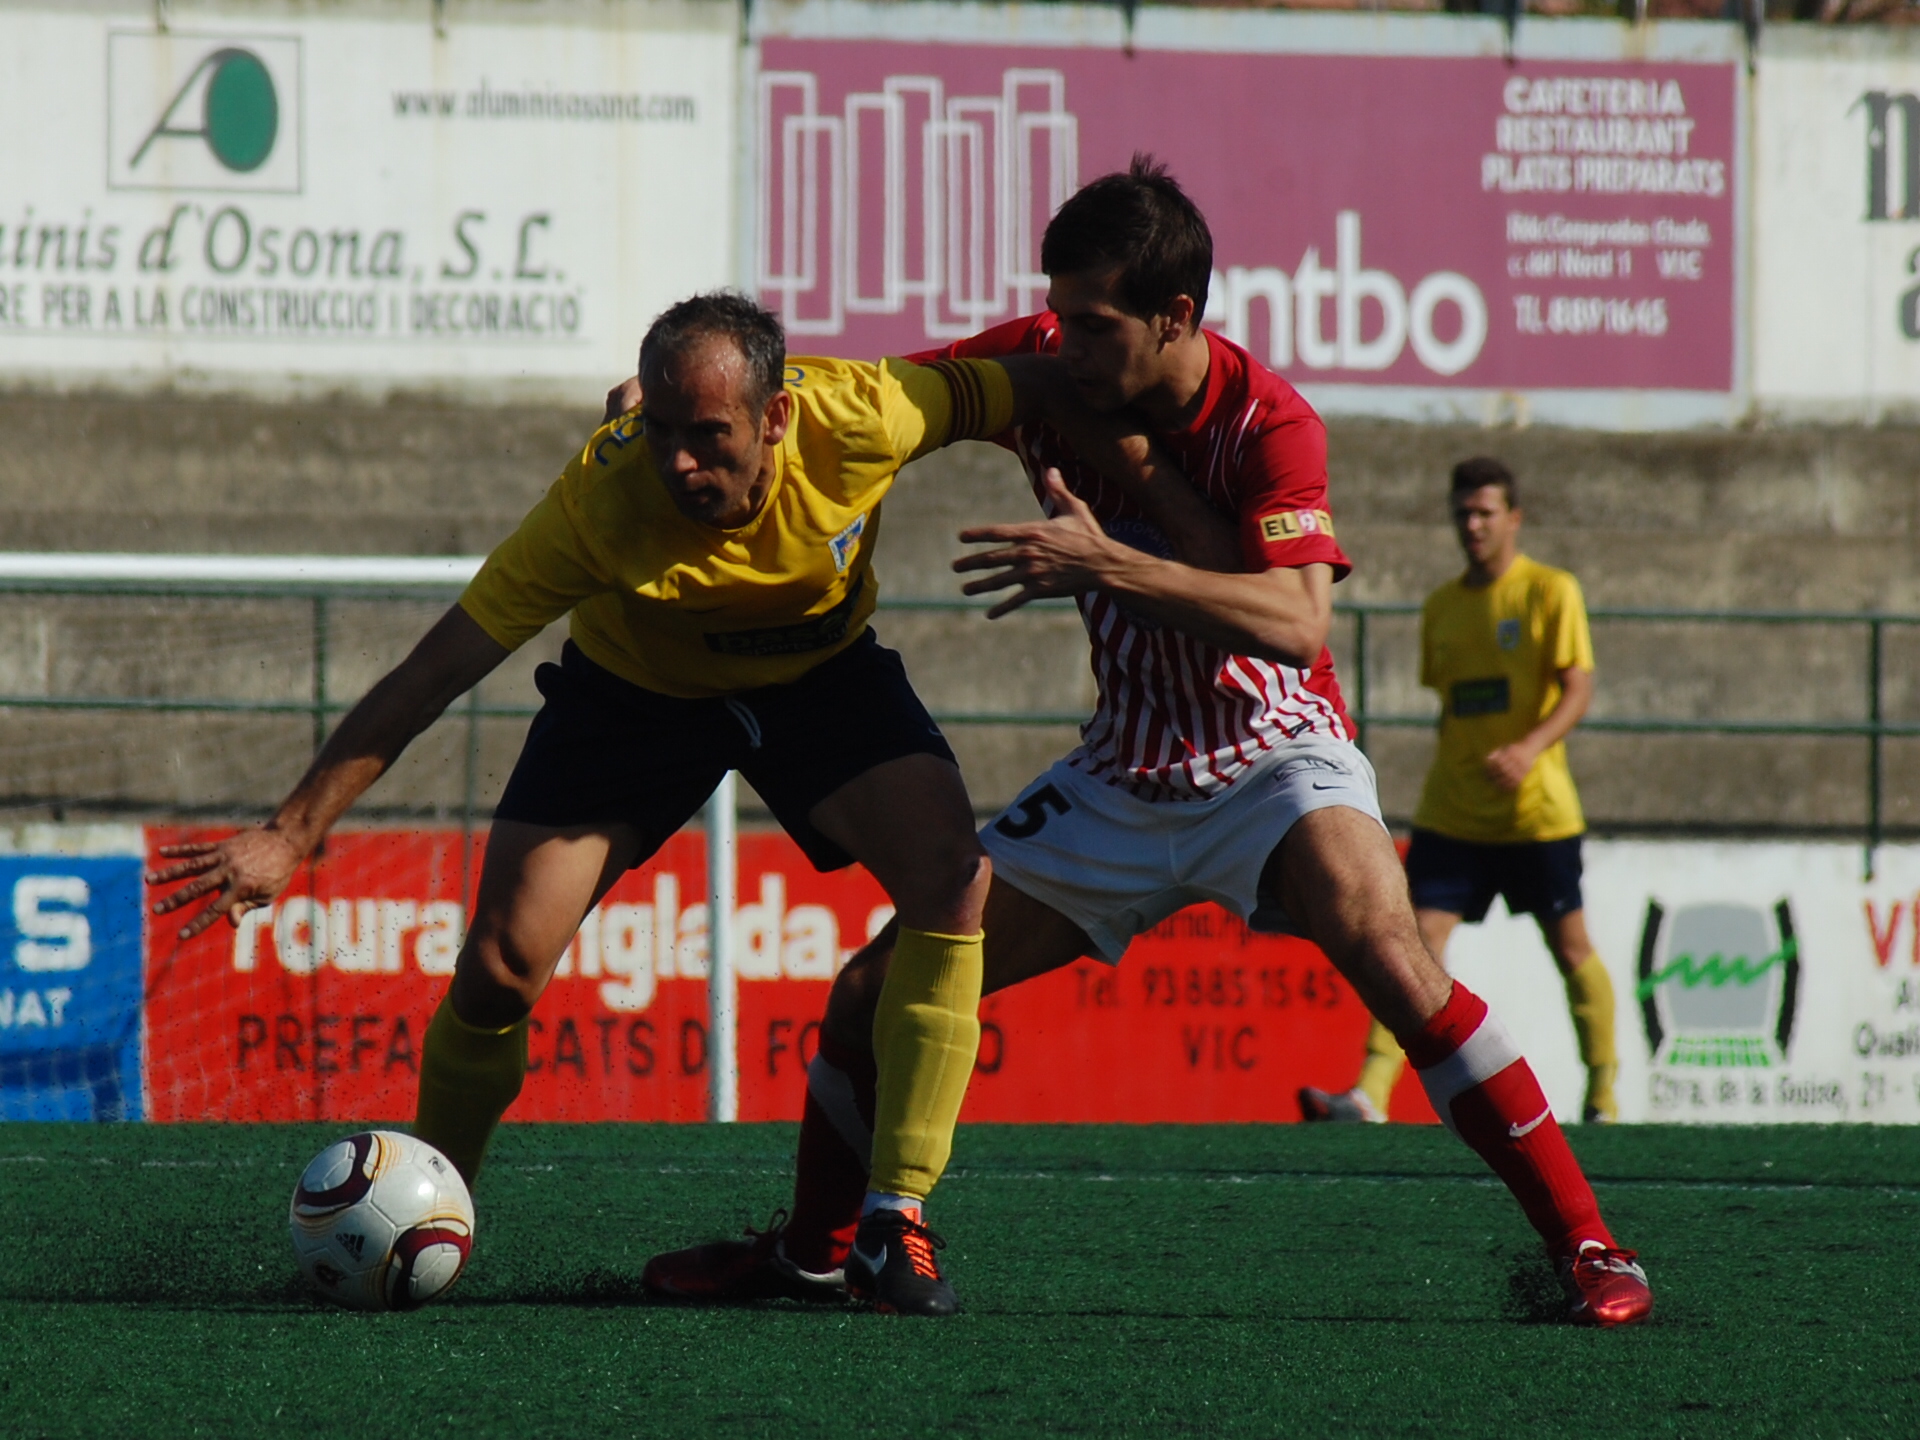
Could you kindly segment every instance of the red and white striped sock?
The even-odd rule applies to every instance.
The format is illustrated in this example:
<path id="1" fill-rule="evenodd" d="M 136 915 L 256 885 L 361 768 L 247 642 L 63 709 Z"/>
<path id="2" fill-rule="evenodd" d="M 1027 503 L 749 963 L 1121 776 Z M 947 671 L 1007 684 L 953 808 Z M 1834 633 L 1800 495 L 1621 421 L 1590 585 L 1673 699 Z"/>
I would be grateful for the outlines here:
<path id="1" fill-rule="evenodd" d="M 1482 1000 L 1456 981 L 1449 999 L 1415 1036 L 1399 1038 L 1438 1116 L 1447 1127 L 1474 1150 L 1506 1184 L 1553 1256 L 1569 1253 L 1589 1239 L 1612 1248 L 1614 1242 L 1600 1215 L 1596 1200 L 1531 1069 L 1507 1031 Z"/>
<path id="2" fill-rule="evenodd" d="M 852 1243 L 868 1184 L 878 1072 L 873 1054 L 852 1050 L 822 1033 L 819 1049 L 808 1068 L 808 1083 L 798 1148 L 794 1205 L 781 1242 L 787 1259 L 808 1272 L 823 1274 L 842 1266 Z"/>

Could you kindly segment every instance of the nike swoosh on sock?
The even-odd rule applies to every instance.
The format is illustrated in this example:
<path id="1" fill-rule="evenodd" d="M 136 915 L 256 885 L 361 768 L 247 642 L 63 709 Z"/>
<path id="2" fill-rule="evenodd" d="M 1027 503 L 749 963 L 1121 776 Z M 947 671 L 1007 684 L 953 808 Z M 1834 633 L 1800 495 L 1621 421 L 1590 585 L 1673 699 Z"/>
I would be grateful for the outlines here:
<path id="1" fill-rule="evenodd" d="M 1544 1123 L 1550 1117 L 1551 1111 L 1549 1107 L 1525 1125 L 1509 1124 L 1509 1134 L 1511 1138 L 1517 1140 L 1523 1138 Z"/>

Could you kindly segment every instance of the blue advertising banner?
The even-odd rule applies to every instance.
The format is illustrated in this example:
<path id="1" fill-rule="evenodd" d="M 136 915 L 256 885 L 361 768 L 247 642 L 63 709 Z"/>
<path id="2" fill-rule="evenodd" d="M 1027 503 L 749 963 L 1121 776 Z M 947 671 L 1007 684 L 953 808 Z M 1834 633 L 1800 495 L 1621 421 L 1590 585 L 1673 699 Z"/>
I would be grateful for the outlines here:
<path id="1" fill-rule="evenodd" d="M 0 1119 L 127 1120 L 143 1118 L 140 1072 L 142 980 L 141 863 L 139 857 L 0 856 Z"/>

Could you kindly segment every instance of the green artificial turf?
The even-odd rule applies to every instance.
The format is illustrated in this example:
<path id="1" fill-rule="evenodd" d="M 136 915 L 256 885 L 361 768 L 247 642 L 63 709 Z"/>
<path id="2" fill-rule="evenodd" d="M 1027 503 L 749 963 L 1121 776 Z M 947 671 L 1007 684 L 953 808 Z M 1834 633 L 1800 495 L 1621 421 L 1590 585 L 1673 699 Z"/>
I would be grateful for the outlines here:
<path id="1" fill-rule="evenodd" d="M 706 1311 L 645 1303 L 637 1279 L 648 1254 L 760 1223 L 788 1194 L 793 1127 L 507 1127 L 481 1183 L 475 1262 L 447 1300 L 411 1316 L 363 1316 L 325 1309 L 300 1293 L 285 1232 L 285 1203 L 301 1166 L 339 1127 L 0 1125 L 0 1436 L 796 1436 L 1041 1435 L 1904 1437 L 1920 1434 L 1920 1289 L 1910 1243 L 1920 1219 L 1920 1133 L 1872 1128 L 1582 1130 L 1574 1138 L 1618 1235 L 1643 1253 L 1659 1298 L 1651 1325 L 1603 1333 L 1556 1324 L 1559 1295 L 1513 1203 L 1458 1144 L 1433 1127 L 972 1127 L 931 1214 L 966 1313 L 943 1323 L 782 1304 Z"/>

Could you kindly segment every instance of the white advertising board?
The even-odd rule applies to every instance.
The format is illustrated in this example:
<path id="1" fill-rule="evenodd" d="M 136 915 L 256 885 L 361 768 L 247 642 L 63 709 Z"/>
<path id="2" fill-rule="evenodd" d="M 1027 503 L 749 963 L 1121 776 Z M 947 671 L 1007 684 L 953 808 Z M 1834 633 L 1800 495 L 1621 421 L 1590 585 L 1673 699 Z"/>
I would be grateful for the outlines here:
<path id="1" fill-rule="evenodd" d="M 737 12 L 720 3 L 451 5 L 441 15 L 423 5 L 305 7 L 234 0 L 218 6 L 155 6 L 0 6 L 0 116 L 22 142 L 0 148 L 0 380 L 61 385 L 112 383 L 281 392 L 410 388 L 582 396 L 630 370 L 644 324 L 673 299 L 732 279 Z"/>
<path id="2" fill-rule="evenodd" d="M 1846 421 L 1920 417 L 1920 35 L 1885 26 L 1853 31 L 1783 26 L 1768 33 L 1755 84 L 1755 394 L 1760 408 L 1786 417 Z"/>
<path id="3" fill-rule="evenodd" d="M 1590 933 L 1612 976 L 1617 996 L 1623 1121 L 1734 1123 L 1920 1123 L 1920 847 L 1882 847 L 1872 880 L 1864 879 L 1863 850 L 1852 845 L 1671 842 L 1588 842 L 1584 891 Z M 1488 999 L 1521 1043 L 1562 1120 L 1578 1120 L 1584 1080 L 1560 979 L 1531 919 L 1507 917 L 1498 904 L 1484 925 L 1457 929 L 1448 958 L 1450 971 Z"/>

